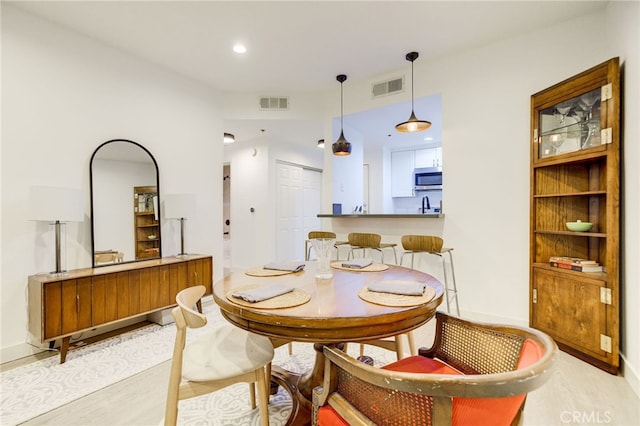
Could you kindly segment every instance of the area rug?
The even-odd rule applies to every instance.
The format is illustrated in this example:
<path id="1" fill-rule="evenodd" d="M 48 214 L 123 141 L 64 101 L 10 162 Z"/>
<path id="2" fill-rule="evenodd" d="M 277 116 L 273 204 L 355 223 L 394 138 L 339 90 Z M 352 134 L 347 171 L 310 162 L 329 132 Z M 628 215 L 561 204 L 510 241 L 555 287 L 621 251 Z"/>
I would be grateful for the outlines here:
<path id="1" fill-rule="evenodd" d="M 0 373 L 1 402 L 0 407 L 0 425 L 17 425 L 96 391 L 125 379 L 170 359 L 172 353 L 175 335 L 175 326 L 170 324 L 165 326 L 151 325 L 93 344 L 70 350 L 65 364 L 59 364 L 59 356 L 54 356 Z M 249 388 L 247 384 L 238 384 L 214 393 L 180 402 L 178 425 L 246 425 L 259 424 L 258 410 L 251 410 L 249 404 Z M 273 363 L 294 372 L 303 372 L 313 365 L 315 354 L 311 344 L 295 343 L 293 354 L 289 355 L 286 346 L 277 349 Z M 284 425 L 290 413 L 291 407 L 290 396 L 281 388 L 276 395 L 271 396 L 269 409 L 271 425 Z M 218 326 L 225 322 L 215 305 L 204 305 L 204 309 L 208 319 L 207 327 L 190 331 L 187 339 L 192 339 L 209 328 Z M 394 353 L 370 346 L 366 353 L 373 357 L 377 365 L 395 361 Z M 349 346 L 351 352 L 357 353 L 359 346 L 354 344 Z"/>

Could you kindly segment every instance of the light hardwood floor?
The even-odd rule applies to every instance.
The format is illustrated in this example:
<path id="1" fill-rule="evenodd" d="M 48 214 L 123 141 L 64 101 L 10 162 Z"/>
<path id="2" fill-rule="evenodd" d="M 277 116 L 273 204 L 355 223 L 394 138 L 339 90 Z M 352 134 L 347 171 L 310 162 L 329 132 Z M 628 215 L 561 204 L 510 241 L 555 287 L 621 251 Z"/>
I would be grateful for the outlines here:
<path id="1" fill-rule="evenodd" d="M 610 375 L 560 351 L 559 360 L 551 380 L 541 388 L 529 394 L 525 408 L 523 425 L 604 425 L 629 426 L 640 425 L 640 406 L 638 398 L 623 377 Z M 157 426 L 162 421 L 170 366 L 170 362 L 167 362 L 24 423 L 26 425 L 152 425 Z M 427 347 L 433 334 L 431 325 L 427 324 L 416 332 L 416 343 Z"/>

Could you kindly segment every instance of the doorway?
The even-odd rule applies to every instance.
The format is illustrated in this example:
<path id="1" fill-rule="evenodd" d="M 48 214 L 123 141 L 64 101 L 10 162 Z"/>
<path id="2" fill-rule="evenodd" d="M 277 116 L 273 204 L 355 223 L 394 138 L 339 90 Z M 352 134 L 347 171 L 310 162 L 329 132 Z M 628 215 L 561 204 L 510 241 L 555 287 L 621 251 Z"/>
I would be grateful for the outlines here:
<path id="1" fill-rule="evenodd" d="M 304 260 L 304 243 L 309 231 L 320 229 L 321 222 L 317 216 L 321 211 L 322 189 L 322 171 L 293 164 L 278 161 L 276 165 L 277 169 L 276 214 L 276 261 Z"/>
<path id="2" fill-rule="evenodd" d="M 223 166 L 223 231 L 223 266 L 225 271 L 231 269 L 231 243 L 230 204 L 231 176 L 230 165 L 225 163 Z"/>

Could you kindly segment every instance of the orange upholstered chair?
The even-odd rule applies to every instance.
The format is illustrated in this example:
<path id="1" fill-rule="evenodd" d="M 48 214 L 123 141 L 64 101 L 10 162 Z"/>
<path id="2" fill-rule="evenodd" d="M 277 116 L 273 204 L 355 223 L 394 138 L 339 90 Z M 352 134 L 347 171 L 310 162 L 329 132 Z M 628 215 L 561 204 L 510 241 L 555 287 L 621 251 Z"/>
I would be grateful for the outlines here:
<path id="1" fill-rule="evenodd" d="M 484 324 L 464 320 L 437 312 L 436 338 L 431 349 L 420 348 L 420 355 L 405 358 L 381 368 L 376 368 L 362 363 L 334 348 L 325 347 L 326 365 L 323 385 L 313 391 L 313 424 L 325 426 L 336 425 L 373 424 L 395 426 L 416 425 L 478 425 L 495 426 L 519 423 L 528 392 L 544 384 L 551 374 L 557 355 L 557 346 L 549 336 L 536 330 L 519 327 Z"/>

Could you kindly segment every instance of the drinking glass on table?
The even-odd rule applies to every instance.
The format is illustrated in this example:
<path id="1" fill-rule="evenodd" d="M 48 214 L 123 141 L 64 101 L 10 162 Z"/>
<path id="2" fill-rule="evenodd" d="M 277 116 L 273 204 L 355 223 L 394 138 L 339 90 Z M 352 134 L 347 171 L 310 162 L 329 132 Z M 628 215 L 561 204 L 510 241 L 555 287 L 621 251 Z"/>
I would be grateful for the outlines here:
<path id="1" fill-rule="evenodd" d="M 332 273 L 330 264 L 331 256 L 331 252 L 337 239 L 327 238 L 319 238 L 317 239 L 312 239 L 311 242 L 317 257 L 317 268 L 315 277 L 321 279 L 328 279 L 332 278 Z"/>

